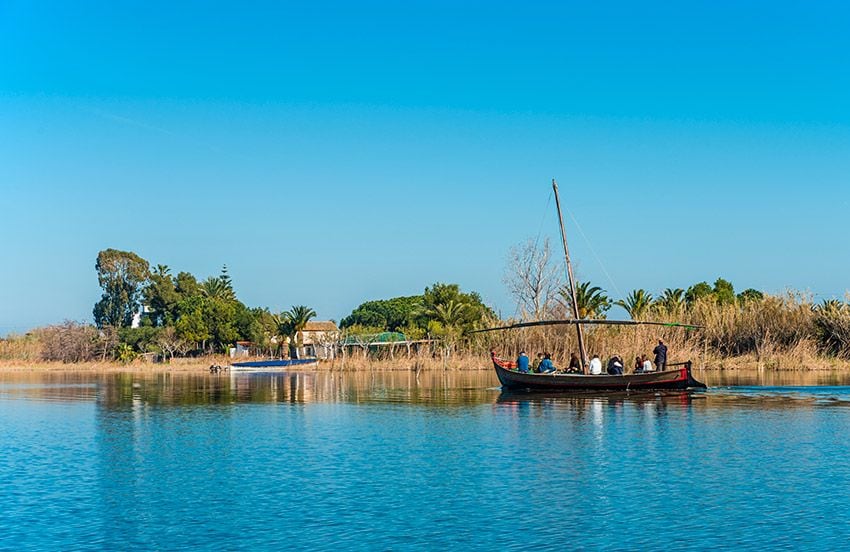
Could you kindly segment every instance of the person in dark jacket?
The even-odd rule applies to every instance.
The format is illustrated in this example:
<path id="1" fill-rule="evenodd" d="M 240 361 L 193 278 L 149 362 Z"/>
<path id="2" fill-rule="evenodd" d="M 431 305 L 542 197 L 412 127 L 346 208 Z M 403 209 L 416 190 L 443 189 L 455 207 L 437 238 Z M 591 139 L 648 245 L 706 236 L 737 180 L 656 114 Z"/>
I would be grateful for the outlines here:
<path id="1" fill-rule="evenodd" d="M 551 355 L 545 352 L 544 357 L 539 366 L 539 373 L 552 373 L 556 371 L 556 369 L 551 359 Z"/>
<path id="2" fill-rule="evenodd" d="M 569 373 L 579 373 L 582 371 L 580 362 L 577 354 L 573 352 L 571 354 L 569 363 L 567 371 Z"/>
<path id="3" fill-rule="evenodd" d="M 660 338 L 658 344 L 653 351 L 655 358 L 655 365 L 657 371 L 663 371 L 666 369 L 668 349 L 664 343 Z"/>
<path id="4" fill-rule="evenodd" d="M 525 352 L 526 351 L 521 351 L 518 357 L 516 362 L 518 371 L 524 373 L 529 373 L 529 359 Z"/>
<path id="5" fill-rule="evenodd" d="M 615 355 L 609 359 L 607 366 L 607 373 L 610 375 L 623 375 L 623 366 L 622 361 L 619 356 Z"/>

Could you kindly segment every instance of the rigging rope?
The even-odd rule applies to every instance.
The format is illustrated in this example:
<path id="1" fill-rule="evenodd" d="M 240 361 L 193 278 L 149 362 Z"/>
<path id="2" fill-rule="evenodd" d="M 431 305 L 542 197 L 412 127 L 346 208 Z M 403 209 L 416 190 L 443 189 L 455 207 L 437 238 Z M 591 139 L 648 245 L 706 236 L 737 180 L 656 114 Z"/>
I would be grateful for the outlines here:
<path id="1" fill-rule="evenodd" d="M 546 206 L 543 212 L 544 214 L 541 218 L 541 220 L 537 235 L 535 239 L 534 249 L 536 252 L 540 237 L 545 223 L 550 214 L 549 209 L 553 196 L 553 191 L 550 191 Z"/>
<path id="2" fill-rule="evenodd" d="M 571 219 L 577 228 L 602 269 L 609 282 L 614 290 L 620 297 L 624 297 L 622 293 L 617 286 L 610 274 L 607 270 L 599 255 L 597 254 L 590 241 L 584 232 L 581 226 L 569 208 L 565 208 Z"/>

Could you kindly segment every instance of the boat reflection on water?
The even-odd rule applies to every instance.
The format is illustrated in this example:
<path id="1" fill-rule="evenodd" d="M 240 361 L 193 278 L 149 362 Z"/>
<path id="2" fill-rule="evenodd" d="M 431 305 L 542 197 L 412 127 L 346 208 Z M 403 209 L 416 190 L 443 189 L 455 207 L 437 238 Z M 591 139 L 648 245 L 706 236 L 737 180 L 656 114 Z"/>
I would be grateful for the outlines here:
<path id="1" fill-rule="evenodd" d="M 584 419 L 601 426 L 606 416 L 616 415 L 626 411 L 642 413 L 650 420 L 663 415 L 667 410 L 674 409 L 678 410 L 689 409 L 698 401 L 704 404 L 706 395 L 697 391 L 619 392 L 600 393 L 596 392 L 548 393 L 502 391 L 495 400 L 494 408 L 513 412 L 519 416 L 530 416 L 554 414 L 561 416 L 566 413 L 578 420 Z"/>
<path id="2" fill-rule="evenodd" d="M 705 398 L 705 392 L 684 390 L 632 392 L 593 392 L 545 393 L 502 390 L 497 399 L 497 403 L 507 405 L 525 403 L 531 404 L 544 403 L 555 403 L 567 405 L 583 406 L 589 403 L 603 403 L 611 405 L 622 404 L 627 401 L 634 404 L 651 403 L 659 403 L 669 406 L 690 406 L 693 401 Z"/>

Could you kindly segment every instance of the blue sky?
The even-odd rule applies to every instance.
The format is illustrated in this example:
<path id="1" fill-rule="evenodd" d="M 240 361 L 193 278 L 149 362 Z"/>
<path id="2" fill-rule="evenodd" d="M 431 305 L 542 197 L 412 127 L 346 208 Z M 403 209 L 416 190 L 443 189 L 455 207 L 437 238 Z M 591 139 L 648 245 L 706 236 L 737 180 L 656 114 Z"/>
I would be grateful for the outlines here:
<path id="1" fill-rule="evenodd" d="M 792 287 L 831 297 L 850 289 L 850 219 L 850 8 L 839 3 L 769 2 L 637 3 L 501 2 L 185 2 L 7 2 L 0 3 L 0 242 L 0 334 L 68 318 L 88 320 L 99 292 L 94 271 L 96 253 L 107 247 L 133 250 L 149 260 L 204 277 L 228 264 L 241 300 L 279 310 L 295 303 L 312 305 L 322 318 L 339 319 L 364 300 L 417 293 L 434 281 L 450 281 L 479 292 L 506 316 L 514 309 L 502 283 L 509 246 L 541 233 L 557 239 L 557 225 L 549 199 L 549 180 L 558 177 L 564 201 L 588 237 L 586 242 L 568 218 L 580 278 L 596 281 L 616 296 L 639 286 L 654 291 L 724 276 L 737 285 L 775 292 Z"/>

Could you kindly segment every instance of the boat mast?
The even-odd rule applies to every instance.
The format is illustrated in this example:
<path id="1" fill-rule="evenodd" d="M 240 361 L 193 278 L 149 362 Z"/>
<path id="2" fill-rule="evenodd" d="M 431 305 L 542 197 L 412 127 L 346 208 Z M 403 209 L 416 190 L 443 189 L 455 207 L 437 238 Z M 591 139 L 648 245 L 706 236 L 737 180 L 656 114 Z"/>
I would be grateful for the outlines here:
<path id="1" fill-rule="evenodd" d="M 558 189 L 555 179 L 552 182 L 560 226 L 560 228 L 566 263 L 566 269 L 569 283 L 573 315 L 576 320 L 580 319 L 576 292 L 576 286 L 569 254 L 565 229 L 559 198 Z M 577 322 L 576 327 L 582 371 L 587 375 L 587 362 L 583 334 L 582 325 Z"/>

